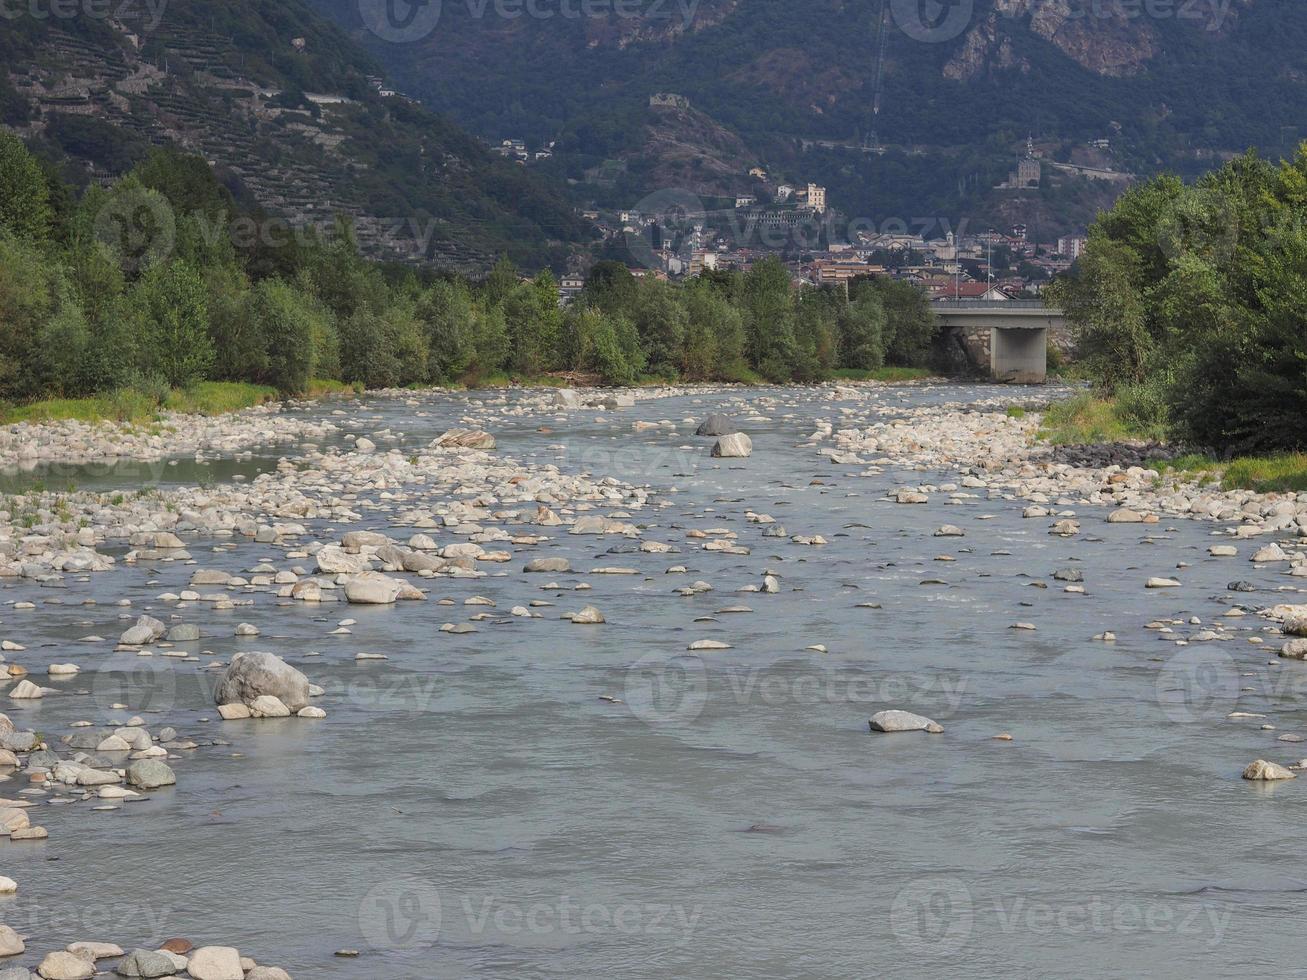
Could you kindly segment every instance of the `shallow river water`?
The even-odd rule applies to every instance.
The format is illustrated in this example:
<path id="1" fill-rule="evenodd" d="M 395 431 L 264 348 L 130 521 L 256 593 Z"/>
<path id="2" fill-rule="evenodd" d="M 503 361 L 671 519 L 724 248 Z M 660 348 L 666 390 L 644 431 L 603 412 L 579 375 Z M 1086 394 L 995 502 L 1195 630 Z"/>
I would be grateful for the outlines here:
<path id="1" fill-rule="evenodd" d="M 751 459 L 715 461 L 691 428 L 633 433 L 633 420 L 703 418 L 725 394 L 641 401 L 636 409 L 510 418 L 461 394 L 350 403 L 346 420 L 360 434 L 389 427 L 417 447 L 466 417 L 489 420 L 501 456 L 650 485 L 674 505 L 631 512 L 646 538 L 676 544 L 678 554 L 641 554 L 628 540 L 559 534 L 478 580 L 431 578 L 429 602 L 380 607 L 293 603 L 255 592 L 256 604 L 227 611 L 154 599 L 185 587 L 194 566 L 150 562 L 53 588 L 6 580 L 0 633 L 25 645 L 29 670 L 72 659 L 84 667 L 65 695 L 6 710 L 17 723 L 57 737 L 74 719 L 125 719 L 117 701 L 192 738 L 226 740 L 176 764 L 179 785 L 108 813 L 83 805 L 38 807 L 46 844 L 0 842 L 0 870 L 23 884 L 0 910 L 37 951 L 80 938 L 151 946 L 172 935 L 228 944 L 301 978 L 954 976 L 1295 975 L 1307 872 L 1293 859 L 1307 783 L 1251 784 L 1238 775 L 1253 757 L 1286 758 L 1277 734 L 1307 730 L 1302 686 L 1268 643 L 1175 644 L 1196 627 L 1144 630 L 1152 619 L 1219 619 L 1235 600 L 1268 606 L 1286 578 L 1241 559 L 1207 558 L 1214 524 L 1113 525 L 1085 506 L 1079 538 L 1049 536 L 1049 520 L 1023 520 L 1023 501 L 933 493 L 928 506 L 898 506 L 885 496 L 895 488 L 957 476 L 833 465 L 804 442 L 819 418 L 843 424 L 830 390 L 776 393 L 793 405 L 742 427 L 755 441 Z M 276 651 L 326 688 L 327 719 L 218 723 L 210 694 L 214 676 L 192 665 L 112 653 L 79 637 L 115 637 L 137 614 L 177 610 L 204 630 L 202 663 L 245 649 Z M 212 542 L 187 542 L 200 567 L 242 572 L 263 560 L 288 566 L 280 548 L 250 543 L 211 554 Z M 276 463 L 274 453 L 157 471 L 164 483 L 247 476 Z M 887 387 L 887 407 L 997 397 L 1001 388 Z M 939 720 L 945 735 L 870 735 L 868 716 L 899 707 Z M 687 529 L 730 528 L 750 556 L 702 551 Z M 472 595 L 494 599 L 499 617 L 462 636 L 438 631 L 483 610 L 461 604 Z M 824 547 L 764 536 L 747 511 L 770 513 L 792 535 L 824 535 Z M 524 561 L 543 554 L 569 557 L 574 574 L 523 575 Z M 322 541 L 363 526 L 408 537 L 383 521 L 313 527 Z M 608 623 L 584 628 L 555 617 L 593 603 Z M 780 594 L 736 593 L 768 569 L 782 577 Z M 539 619 L 512 619 L 506 610 L 539 598 L 557 603 Z M 1069 566 L 1083 570 L 1085 594 L 1067 593 L 1052 573 Z M 123 485 L 110 471 L 74 479 L 81 488 Z M 1183 590 L 1145 591 L 1153 575 L 1182 577 Z M 699 578 L 715 590 L 686 598 L 673 591 Z M 723 640 L 732 649 L 688 653 L 699 639 Z M 588 574 L 601 566 L 633 566 L 639 576 Z M 1225 591 L 1233 578 L 1255 582 L 1256 596 Z M 932 536 L 945 523 L 965 528 L 963 539 Z M 261 637 L 234 638 L 238 622 L 257 624 Z M 329 635 L 344 617 L 357 619 L 350 635 Z M 541 590 L 551 579 L 589 592 Z M 385 661 L 354 661 L 357 651 L 385 653 Z M 1262 619 L 1226 620 L 1255 634 Z"/>

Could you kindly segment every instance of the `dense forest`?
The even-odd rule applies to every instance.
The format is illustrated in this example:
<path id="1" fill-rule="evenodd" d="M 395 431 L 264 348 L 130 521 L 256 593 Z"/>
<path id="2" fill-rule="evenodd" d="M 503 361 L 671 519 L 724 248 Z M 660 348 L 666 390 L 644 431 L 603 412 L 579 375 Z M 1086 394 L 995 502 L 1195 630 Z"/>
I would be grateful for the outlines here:
<path id="1" fill-rule="evenodd" d="M 888 363 L 918 365 L 929 357 L 935 326 L 925 295 L 911 286 L 870 278 L 839 289 L 793 289 L 789 271 L 776 259 L 761 262 L 746 274 L 714 273 L 682 286 L 633 277 L 623 263 L 596 265 L 583 294 L 565 309 L 559 306 L 557 282 L 547 271 L 525 280 L 505 258 L 480 282 L 363 260 L 346 221 L 329 234 L 297 231 L 275 217 L 239 206 L 202 160 L 159 149 L 110 187 L 94 185 L 79 197 L 11 135 L 0 134 L 0 398 L 18 401 L 128 389 L 158 396 L 206 379 L 249 381 L 298 395 L 319 377 L 382 387 L 580 372 L 610 383 L 631 383 L 643 378 L 817 380 L 840 368 L 868 372 Z"/>
<path id="2" fill-rule="evenodd" d="M 1050 303 L 1064 306 L 1077 333 L 1080 353 L 1093 377 L 1142 425 L 1150 425 L 1198 448 L 1245 454 L 1307 447 L 1307 200 L 1307 147 L 1305 143 L 1294 159 L 1275 166 L 1250 152 L 1188 186 L 1170 175 L 1133 189 L 1092 227 L 1087 249 L 1070 276 L 1050 286 Z"/>

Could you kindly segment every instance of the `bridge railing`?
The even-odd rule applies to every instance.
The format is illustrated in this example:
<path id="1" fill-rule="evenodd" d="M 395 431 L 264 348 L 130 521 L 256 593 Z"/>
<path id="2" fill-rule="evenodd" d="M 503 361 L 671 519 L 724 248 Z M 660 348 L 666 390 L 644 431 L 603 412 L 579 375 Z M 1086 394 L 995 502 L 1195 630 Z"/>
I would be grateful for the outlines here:
<path id="1" fill-rule="evenodd" d="M 1048 309 L 1050 313 L 1056 314 L 1061 311 L 1045 306 L 1042 300 L 1005 300 L 950 299 L 932 299 L 932 306 L 944 309 L 991 309 L 995 310 L 1038 309 Z"/>

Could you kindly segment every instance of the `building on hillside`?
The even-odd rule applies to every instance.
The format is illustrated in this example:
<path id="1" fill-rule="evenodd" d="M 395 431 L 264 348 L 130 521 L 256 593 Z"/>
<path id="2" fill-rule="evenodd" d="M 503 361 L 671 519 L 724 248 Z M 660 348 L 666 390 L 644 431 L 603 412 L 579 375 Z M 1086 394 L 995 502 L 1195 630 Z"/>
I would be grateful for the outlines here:
<path id="1" fill-rule="evenodd" d="M 565 276 L 560 280 L 559 292 L 560 305 L 565 305 L 573 301 L 584 290 L 585 280 L 582 276 Z"/>
<path id="2" fill-rule="evenodd" d="M 1087 244 L 1087 240 L 1082 237 L 1067 237 L 1058 239 L 1057 248 L 1057 253 L 1072 260 L 1078 259 L 1083 253 L 1084 249 Z"/>
<path id="3" fill-rule="evenodd" d="M 719 256 L 717 252 L 701 251 L 695 251 L 691 255 L 687 274 L 692 277 L 700 276 L 706 271 L 716 270 L 719 266 Z"/>
<path id="4" fill-rule="evenodd" d="M 737 195 L 735 202 L 735 209 L 750 207 L 757 203 L 757 199 L 751 195 Z"/>
<path id="5" fill-rule="evenodd" d="M 692 107 L 690 101 L 687 97 L 674 93 L 655 93 L 649 97 L 649 103 L 651 107 L 680 109 L 681 110 L 688 110 Z"/>
<path id="6" fill-rule="evenodd" d="M 813 263 L 816 281 L 822 285 L 836 285 L 847 282 L 860 276 L 884 274 L 885 270 L 883 266 L 875 266 L 862 262 L 853 262 L 830 260 L 818 260 Z"/>
<path id="7" fill-rule="evenodd" d="M 824 214 L 827 208 L 827 188 L 809 182 L 807 193 L 807 207 L 811 210 Z"/>
<path id="8" fill-rule="evenodd" d="M 795 189 L 792 185 L 786 184 L 781 184 L 776 188 L 775 199 L 777 203 L 782 203 L 791 199 L 795 193 Z"/>

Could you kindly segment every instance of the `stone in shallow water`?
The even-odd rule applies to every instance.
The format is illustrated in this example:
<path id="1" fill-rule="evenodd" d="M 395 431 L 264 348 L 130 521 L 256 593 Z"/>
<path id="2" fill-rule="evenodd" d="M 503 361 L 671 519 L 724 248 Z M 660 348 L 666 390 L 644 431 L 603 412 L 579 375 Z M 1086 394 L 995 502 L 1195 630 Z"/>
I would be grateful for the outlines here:
<path id="1" fill-rule="evenodd" d="M 746 458 L 752 456 L 752 443 L 750 438 L 741 432 L 721 437 L 714 446 L 712 453 L 713 458 Z"/>
<path id="2" fill-rule="evenodd" d="M 65 951 L 50 952 L 41 962 L 37 969 L 40 976 L 49 980 L 88 980 L 96 973 L 92 962 Z"/>
<path id="3" fill-rule="evenodd" d="M 136 949 L 125 957 L 117 966 L 116 971 L 120 976 L 129 977 L 152 978 L 171 976 L 176 969 L 171 958 L 163 953 L 145 949 Z"/>
<path id="4" fill-rule="evenodd" d="M 193 980 L 243 980 L 245 973 L 242 967 L 238 950 L 230 947 L 209 946 L 197 948 L 190 956 L 188 971 Z"/>
<path id="5" fill-rule="evenodd" d="M 869 721 L 870 731 L 888 733 L 923 731 L 934 734 L 943 733 L 943 727 L 929 718 L 901 710 L 886 710 L 873 715 Z"/>
<path id="6" fill-rule="evenodd" d="M 709 416 L 701 423 L 696 431 L 696 435 L 717 437 L 735 434 L 740 430 L 728 416 L 721 414 L 714 414 Z"/>
<path id="7" fill-rule="evenodd" d="M 165 764 L 156 760 L 146 759 L 134 762 L 127 768 L 127 779 L 130 784 L 139 788 L 148 790 L 176 784 L 176 778 L 172 769 Z"/>
<path id="8" fill-rule="evenodd" d="M 1272 781 L 1296 778 L 1295 774 L 1284 767 L 1266 760 L 1258 759 L 1249 765 L 1242 773 L 1242 778 L 1254 781 Z"/>

